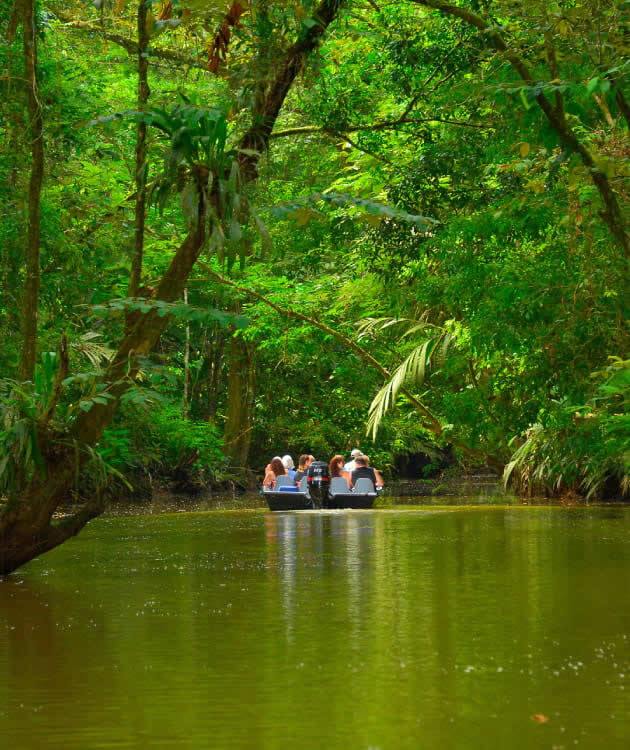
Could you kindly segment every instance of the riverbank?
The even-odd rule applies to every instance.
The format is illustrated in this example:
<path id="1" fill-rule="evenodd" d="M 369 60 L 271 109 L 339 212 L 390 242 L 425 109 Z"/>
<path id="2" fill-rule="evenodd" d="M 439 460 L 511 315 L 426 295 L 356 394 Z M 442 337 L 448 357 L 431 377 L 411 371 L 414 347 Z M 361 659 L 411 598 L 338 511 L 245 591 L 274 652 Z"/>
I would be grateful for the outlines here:
<path id="1" fill-rule="evenodd" d="M 499 495 L 505 497 L 506 491 L 499 477 L 490 473 L 469 473 L 450 470 L 432 478 L 387 478 L 384 496 L 409 498 L 426 497 L 476 497 L 490 500 Z M 206 483 L 194 482 L 169 481 L 165 479 L 150 482 L 144 477 L 132 479 L 132 489 L 121 485 L 113 486 L 109 492 L 111 502 L 124 502 L 129 499 L 140 502 L 145 501 L 159 500 L 165 496 L 204 500 L 215 498 L 250 496 L 257 494 L 258 488 L 253 480 L 248 488 L 236 482 L 227 481 Z"/>
<path id="2" fill-rule="evenodd" d="M 580 502 L 569 503 L 543 498 L 533 498 L 525 501 L 518 498 L 497 495 L 491 498 L 478 496 L 430 496 L 400 497 L 389 496 L 377 498 L 372 511 L 410 511 L 419 510 L 434 511 L 447 510 L 520 509 L 551 508 L 626 507 L 626 503 L 611 503 L 591 504 Z M 114 516 L 137 515 L 144 516 L 176 514 L 191 514 L 221 512 L 238 512 L 269 513 L 268 508 L 263 498 L 257 494 L 248 494 L 237 496 L 215 496 L 203 499 L 178 496 L 165 494 L 157 497 L 152 501 L 139 503 L 134 501 L 109 503 L 104 515 Z M 345 510 L 325 509 L 314 511 L 301 511 L 297 514 L 358 514 L 372 512 L 368 510 Z"/>

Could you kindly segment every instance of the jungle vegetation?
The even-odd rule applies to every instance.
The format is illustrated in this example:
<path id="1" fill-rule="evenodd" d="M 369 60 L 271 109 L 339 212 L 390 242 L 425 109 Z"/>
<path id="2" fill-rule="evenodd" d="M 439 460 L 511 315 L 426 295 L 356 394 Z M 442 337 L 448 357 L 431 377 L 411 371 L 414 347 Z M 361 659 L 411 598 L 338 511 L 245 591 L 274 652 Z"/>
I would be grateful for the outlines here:
<path id="1" fill-rule="evenodd" d="M 0 496 L 0 573 L 9 572 L 74 535 L 103 509 L 104 488 L 160 477 L 246 481 L 276 452 L 329 454 L 361 444 L 385 468 L 401 455 L 423 452 L 435 462 L 448 449 L 463 466 L 489 466 L 520 492 L 604 497 L 626 494 L 629 483 L 628 235 L 627 226 L 630 104 L 628 42 L 630 3 L 620 0 L 282 0 L 11 0 L 0 5 Z M 75 509 L 59 521 L 55 511 L 71 499 Z"/>

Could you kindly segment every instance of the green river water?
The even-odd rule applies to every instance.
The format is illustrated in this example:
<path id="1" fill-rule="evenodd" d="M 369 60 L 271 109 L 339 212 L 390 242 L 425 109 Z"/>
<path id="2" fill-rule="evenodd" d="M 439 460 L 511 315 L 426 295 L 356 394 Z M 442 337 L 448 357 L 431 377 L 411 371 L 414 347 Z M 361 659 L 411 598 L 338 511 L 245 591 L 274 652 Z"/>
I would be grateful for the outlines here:
<path id="1" fill-rule="evenodd" d="M 0 583 L 0 737 L 6 750 L 121 748 L 309 748 L 373 750 L 475 748 L 630 748 L 630 509 L 618 507 L 566 508 L 478 507 L 277 514 L 259 510 L 102 517 L 75 539 Z"/>

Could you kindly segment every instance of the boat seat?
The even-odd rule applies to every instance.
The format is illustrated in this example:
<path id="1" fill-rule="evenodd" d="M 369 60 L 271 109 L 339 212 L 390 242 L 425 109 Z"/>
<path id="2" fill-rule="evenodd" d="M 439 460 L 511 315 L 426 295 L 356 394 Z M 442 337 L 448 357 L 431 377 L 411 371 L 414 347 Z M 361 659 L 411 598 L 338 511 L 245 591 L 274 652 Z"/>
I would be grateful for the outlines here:
<path id="1" fill-rule="evenodd" d="M 339 494 L 348 494 L 350 491 L 348 484 L 345 478 L 341 477 L 335 477 L 331 479 L 329 491 L 332 496 Z"/>
<path id="2" fill-rule="evenodd" d="M 354 493 L 358 494 L 371 495 L 376 495 L 376 491 L 372 482 L 369 478 L 358 478 L 354 487 Z"/>
<path id="3" fill-rule="evenodd" d="M 295 487 L 295 483 L 289 476 L 285 474 L 286 475 L 281 475 L 276 478 L 274 488 L 277 491 L 284 487 Z"/>

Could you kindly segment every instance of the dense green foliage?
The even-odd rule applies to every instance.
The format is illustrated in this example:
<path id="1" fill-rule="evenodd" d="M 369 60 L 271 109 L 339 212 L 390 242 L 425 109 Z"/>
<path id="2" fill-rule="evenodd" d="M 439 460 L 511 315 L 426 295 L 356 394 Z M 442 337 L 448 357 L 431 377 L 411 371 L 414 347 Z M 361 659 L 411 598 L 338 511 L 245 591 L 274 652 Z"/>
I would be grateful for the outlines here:
<path id="1" fill-rule="evenodd" d="M 142 358 L 138 377 L 94 450 L 96 462 L 127 477 L 192 474 L 205 479 L 243 478 L 245 468 L 223 436 L 229 410 L 247 436 L 248 467 L 258 471 L 273 454 L 312 452 L 323 458 L 359 445 L 387 468 L 397 456 L 452 447 L 464 464 L 507 466 L 507 478 L 524 491 L 615 495 L 628 489 L 630 431 L 628 417 L 627 257 L 593 174 L 603 175 L 624 215 L 628 187 L 627 2 L 460 1 L 500 31 L 509 52 L 498 50 L 491 32 L 422 2 L 347 2 L 293 87 L 280 113 L 255 184 L 239 184 L 237 144 L 275 61 L 316 22 L 312 2 L 250 3 L 216 46 L 227 2 L 151 2 L 150 110 L 136 111 L 137 61 L 133 55 L 137 2 L 38 2 L 40 88 L 46 155 L 42 201 L 37 383 L 18 383 L 30 147 L 23 86 L 21 32 L 11 34 L 11 7 L 0 9 L 1 102 L 0 107 L 0 375 L 4 378 L 0 470 L 6 488 L 22 464 L 37 472 L 37 425 L 54 389 L 55 367 L 42 379 L 63 334 L 69 341 L 69 365 L 51 419 L 62 437 L 79 413 L 112 396 L 102 374 L 126 327 L 156 303 L 126 301 L 134 233 L 134 152 L 138 120 L 147 123 L 149 200 L 140 297 L 151 297 L 179 242 L 198 217 L 195 187 L 211 173 L 223 176 L 203 188 L 217 201 L 207 216 L 209 240 L 187 283 L 187 302 L 165 303 L 157 313 L 172 319 L 154 351 Z M 595 161 L 592 168 L 561 136 L 539 105 L 542 95 Z M 258 293 L 289 314 L 221 282 L 217 272 Z M 356 343 L 394 377 L 389 380 L 343 341 Z M 511 62 L 510 50 L 528 65 L 534 83 L 524 81 Z"/>

